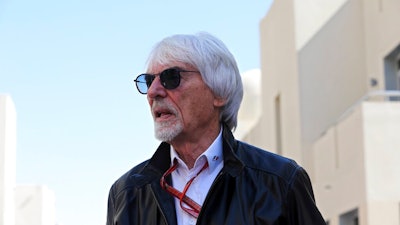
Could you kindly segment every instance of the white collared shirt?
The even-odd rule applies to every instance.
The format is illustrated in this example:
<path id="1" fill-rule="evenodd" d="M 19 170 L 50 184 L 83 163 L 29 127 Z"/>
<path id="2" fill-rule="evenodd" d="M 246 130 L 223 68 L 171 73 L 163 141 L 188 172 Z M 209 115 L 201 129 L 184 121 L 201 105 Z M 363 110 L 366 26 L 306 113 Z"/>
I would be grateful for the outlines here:
<path id="1" fill-rule="evenodd" d="M 218 136 L 205 152 L 199 156 L 196 160 L 193 168 L 189 170 L 187 166 L 179 157 L 176 151 L 175 151 L 171 145 L 171 165 L 176 158 L 178 162 L 178 166 L 176 170 L 172 172 L 172 186 L 182 192 L 187 182 L 199 172 L 207 161 L 209 166 L 196 177 L 190 186 L 186 193 L 186 195 L 200 205 L 203 205 L 206 196 L 213 182 L 223 167 L 222 140 L 222 128 Z M 180 205 L 179 199 L 175 198 L 175 205 L 178 225 L 195 225 L 198 218 L 194 218 L 183 210 Z"/>

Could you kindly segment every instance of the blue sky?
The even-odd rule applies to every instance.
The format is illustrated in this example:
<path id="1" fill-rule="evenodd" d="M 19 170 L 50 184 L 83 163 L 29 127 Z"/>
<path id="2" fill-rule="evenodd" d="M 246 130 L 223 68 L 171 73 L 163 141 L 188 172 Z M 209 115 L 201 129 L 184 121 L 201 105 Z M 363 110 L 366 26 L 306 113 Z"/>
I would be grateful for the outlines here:
<path id="1" fill-rule="evenodd" d="M 144 70 L 145 61 L 152 46 L 166 36 L 178 33 L 210 32 L 224 41 L 236 58 L 241 73 L 260 66 L 259 33 L 259 23 L 271 4 L 270 0 L 251 0 L 234 3 L 228 0 L 178 1 L 151 0 L 147 1 L 111 1 L 77 0 L 61 1 L 39 0 L 35 1 L 21 0 L 0 0 L 0 93 L 9 94 L 14 101 L 17 113 L 17 184 L 44 184 L 56 193 L 57 221 L 64 225 L 96 225 L 105 223 L 108 190 L 116 179 L 136 164 L 150 157 L 158 145 L 158 141 L 154 139 L 152 121 L 145 96 L 138 94 L 132 80 Z"/>

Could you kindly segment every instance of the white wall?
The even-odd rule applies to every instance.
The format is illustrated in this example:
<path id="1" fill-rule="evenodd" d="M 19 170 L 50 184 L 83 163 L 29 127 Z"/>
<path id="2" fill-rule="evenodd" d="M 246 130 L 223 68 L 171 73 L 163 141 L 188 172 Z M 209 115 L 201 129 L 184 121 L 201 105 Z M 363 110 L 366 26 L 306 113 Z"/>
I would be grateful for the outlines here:
<path id="1" fill-rule="evenodd" d="M 6 95 L 0 95 L 0 225 L 14 225 L 14 194 L 16 170 L 16 114 L 14 105 L 10 97 Z"/>
<path id="2" fill-rule="evenodd" d="M 315 142 L 313 147 L 314 155 L 314 160 L 315 178 L 313 182 L 316 199 L 322 213 L 328 221 L 330 219 L 332 225 L 337 225 L 331 221 L 338 221 L 339 216 L 345 213 L 358 208 L 362 213 L 364 210 L 364 203 L 366 198 L 364 154 L 364 149 L 363 123 L 362 119 L 363 115 L 362 108 L 359 106 L 347 117 L 331 128 Z M 364 221 L 364 217 L 359 220 Z"/>
<path id="3" fill-rule="evenodd" d="M 55 198 L 54 193 L 45 186 L 33 185 L 18 185 L 16 189 L 16 196 L 15 200 L 16 210 L 16 225 L 55 225 Z"/>
<path id="4" fill-rule="evenodd" d="M 383 224 L 388 225 L 398 225 L 400 221 L 399 209 L 400 193 L 400 102 L 364 102 L 356 107 L 353 112 L 333 126 L 314 143 L 314 164 L 315 171 L 314 188 L 317 202 L 324 216 L 331 221 L 331 225 L 336 225 L 340 215 L 357 208 L 359 212 L 360 224 L 365 225 Z"/>
<path id="5" fill-rule="evenodd" d="M 396 225 L 400 224 L 399 206 L 400 202 L 400 102 L 369 102 L 363 104 L 363 110 L 364 114 L 363 119 L 364 126 L 365 158 L 366 166 L 367 196 L 370 224 L 377 224 Z"/>

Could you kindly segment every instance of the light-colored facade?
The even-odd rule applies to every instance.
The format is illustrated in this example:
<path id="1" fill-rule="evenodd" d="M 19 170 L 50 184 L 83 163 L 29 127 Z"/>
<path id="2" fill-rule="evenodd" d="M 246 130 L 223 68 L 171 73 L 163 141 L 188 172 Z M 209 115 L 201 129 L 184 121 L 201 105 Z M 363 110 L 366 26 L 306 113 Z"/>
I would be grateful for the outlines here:
<path id="1" fill-rule="evenodd" d="M 56 225 L 55 212 L 55 199 L 54 192 L 50 190 L 45 186 L 33 185 L 18 185 L 16 189 L 16 197 L 15 201 L 16 209 L 16 225 Z"/>
<path id="2" fill-rule="evenodd" d="M 0 95 L 0 224 L 14 224 L 14 190 L 15 186 L 16 164 L 16 113 L 15 108 L 10 96 L 4 95 Z"/>
<path id="3" fill-rule="evenodd" d="M 256 124 L 243 135 L 243 139 L 264 148 L 295 159 L 306 168 L 313 182 L 314 190 L 318 205 L 329 225 L 374 225 L 378 224 L 395 225 L 400 224 L 400 53 L 400 0 L 332 0 L 328 1 L 314 0 L 280 0 L 273 3 L 268 13 L 260 22 L 261 44 L 261 114 Z"/>
<path id="4" fill-rule="evenodd" d="M 0 225 L 55 225 L 55 200 L 54 193 L 44 186 L 28 186 L 16 185 L 16 110 L 13 102 L 10 96 L 0 94 Z"/>

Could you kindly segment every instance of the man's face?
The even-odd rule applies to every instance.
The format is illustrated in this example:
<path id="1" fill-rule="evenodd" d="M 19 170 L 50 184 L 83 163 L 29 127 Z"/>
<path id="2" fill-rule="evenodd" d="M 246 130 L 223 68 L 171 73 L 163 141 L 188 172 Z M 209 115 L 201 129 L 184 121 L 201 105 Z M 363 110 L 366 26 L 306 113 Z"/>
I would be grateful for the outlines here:
<path id="1" fill-rule="evenodd" d="M 196 141 L 196 138 L 206 135 L 207 130 L 211 127 L 219 126 L 219 117 L 220 111 L 223 101 L 216 97 L 204 82 L 199 72 L 180 72 L 181 80 L 180 84 L 177 88 L 170 90 L 164 88 L 160 82 L 159 75 L 155 78 L 148 91 L 147 96 L 154 121 L 155 131 L 155 135 L 157 139 L 168 142 L 179 141 Z M 175 62 L 167 65 L 156 65 L 149 69 L 148 73 L 154 74 L 158 74 L 166 69 L 173 68 L 177 68 L 188 71 L 198 71 L 197 68 L 183 63 Z"/>

